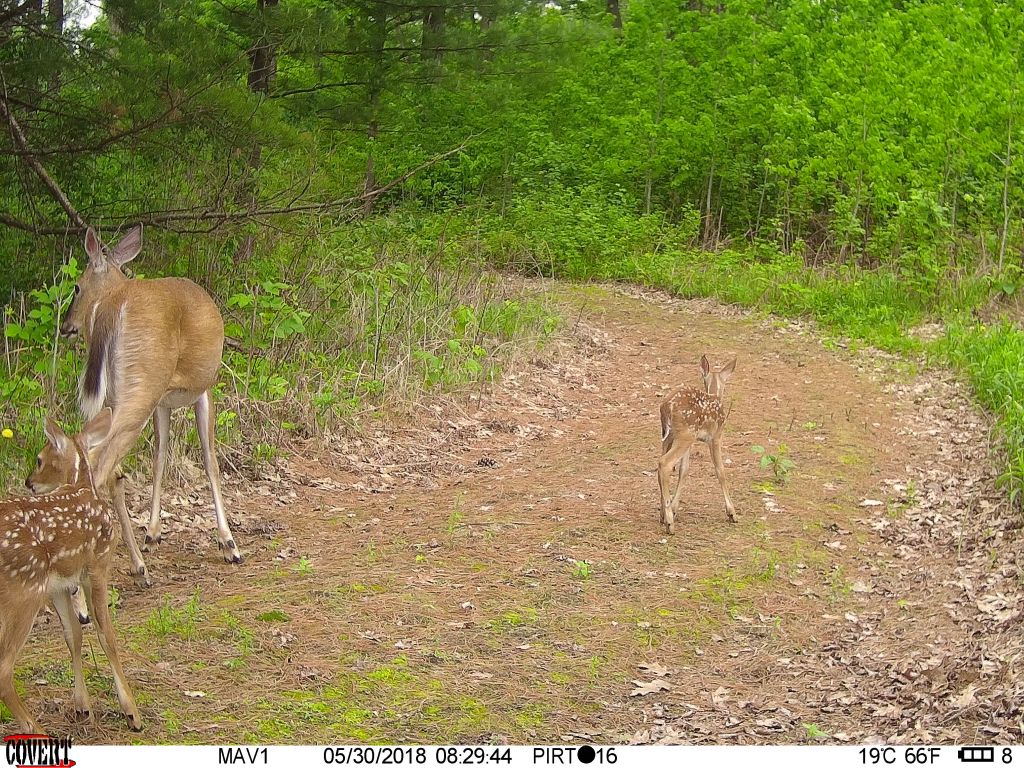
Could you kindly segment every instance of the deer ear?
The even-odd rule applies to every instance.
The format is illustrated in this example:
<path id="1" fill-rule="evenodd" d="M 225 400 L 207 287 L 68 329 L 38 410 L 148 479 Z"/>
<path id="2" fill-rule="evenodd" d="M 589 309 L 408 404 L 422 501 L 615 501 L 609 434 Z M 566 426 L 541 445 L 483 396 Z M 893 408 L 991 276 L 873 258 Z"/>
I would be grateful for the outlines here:
<path id="1" fill-rule="evenodd" d="M 708 359 L 706 355 L 702 355 L 700 362 L 701 369 L 704 376 L 708 376 L 710 373 L 710 364 Z"/>
<path id="2" fill-rule="evenodd" d="M 109 257 L 111 261 L 120 267 L 136 258 L 141 250 L 142 244 L 142 224 L 135 227 L 124 236 L 116 246 L 112 249 Z"/>
<path id="3" fill-rule="evenodd" d="M 101 443 L 108 437 L 112 422 L 112 409 L 109 407 L 104 407 L 86 424 L 82 431 L 86 444 L 88 450 L 91 450 Z"/>
<path id="4" fill-rule="evenodd" d="M 44 423 L 44 433 L 49 443 L 62 454 L 65 451 L 68 444 L 68 438 L 62 429 L 52 417 L 47 416 Z"/>
<path id="5" fill-rule="evenodd" d="M 106 267 L 106 262 L 100 241 L 95 231 L 89 226 L 85 236 L 85 249 L 89 259 L 90 264 L 96 271 L 101 271 Z"/>
<path id="6" fill-rule="evenodd" d="M 728 381 L 735 369 L 737 358 L 734 358 L 724 365 L 719 371 L 720 378 L 724 382 Z"/>

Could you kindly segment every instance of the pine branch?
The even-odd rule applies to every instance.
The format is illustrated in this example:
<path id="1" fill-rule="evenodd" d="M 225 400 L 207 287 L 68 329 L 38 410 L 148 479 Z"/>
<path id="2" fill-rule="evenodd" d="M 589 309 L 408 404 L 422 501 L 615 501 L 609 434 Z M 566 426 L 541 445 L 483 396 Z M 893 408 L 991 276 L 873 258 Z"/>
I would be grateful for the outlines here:
<path id="1" fill-rule="evenodd" d="M 59 185 L 49 174 L 32 151 L 18 121 L 10 110 L 7 101 L 6 81 L 0 72 L 0 82 L 3 86 L 3 92 L 0 96 L 0 117 L 8 123 L 14 142 L 22 152 L 22 158 L 39 178 L 50 193 L 66 213 L 73 224 L 80 230 L 84 230 L 86 226 L 85 221 L 71 203 Z"/>

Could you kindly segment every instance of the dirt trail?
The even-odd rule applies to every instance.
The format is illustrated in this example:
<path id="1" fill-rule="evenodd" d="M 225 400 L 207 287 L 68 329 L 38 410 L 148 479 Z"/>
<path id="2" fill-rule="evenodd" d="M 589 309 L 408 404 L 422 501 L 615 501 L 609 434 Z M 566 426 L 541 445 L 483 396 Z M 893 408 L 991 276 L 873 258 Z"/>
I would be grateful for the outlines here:
<path id="1" fill-rule="evenodd" d="M 631 296 L 605 288 L 557 288 L 559 303 L 580 324 L 563 353 L 523 366 L 486 396 L 441 409 L 413 431 L 369 434 L 332 454 L 292 456 L 273 477 L 231 488 L 231 513 L 248 560 L 238 569 L 217 562 L 202 496 L 167 494 L 170 537 L 149 559 L 156 585 L 140 593 L 120 571 L 117 618 L 147 728 L 142 742 L 349 742 L 357 740 L 444 743 L 567 741 L 733 743 L 878 740 L 1019 741 L 1019 573 L 1015 522 L 991 487 L 983 425 L 954 383 L 933 374 L 917 379 L 907 364 L 876 354 L 827 351 L 806 327 L 754 319 L 713 304 Z M 656 476 L 659 400 L 676 385 L 698 382 L 697 359 L 705 350 L 717 361 L 738 355 L 724 446 L 728 477 L 741 522 L 728 524 L 706 448 L 696 448 L 674 538 L 659 530 Z M 130 736 L 118 719 L 105 665 L 91 664 L 100 722 L 92 727 L 68 723 L 67 666 L 58 631 L 40 626 L 21 662 L 20 678 L 43 723 L 84 740 L 120 741 Z M 749 447 L 783 443 L 795 464 L 788 482 L 775 488 Z"/>

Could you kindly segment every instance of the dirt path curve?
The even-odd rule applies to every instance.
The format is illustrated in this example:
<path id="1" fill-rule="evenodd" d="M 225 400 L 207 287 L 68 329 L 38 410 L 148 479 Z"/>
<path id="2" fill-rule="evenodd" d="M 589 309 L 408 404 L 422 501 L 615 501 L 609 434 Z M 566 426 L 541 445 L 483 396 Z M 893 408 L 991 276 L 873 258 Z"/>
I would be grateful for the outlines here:
<path id="1" fill-rule="evenodd" d="M 194 493 L 167 498 L 170 536 L 149 561 L 157 585 L 140 593 L 121 575 L 117 617 L 147 728 L 142 741 L 311 743 L 369 741 L 452 743 L 563 741 L 733 743 L 882 740 L 1003 741 L 1020 740 L 1019 550 L 1014 519 L 991 488 L 983 425 L 953 382 L 875 353 L 830 352 L 801 325 L 754 319 L 715 305 L 627 295 L 609 288 L 558 288 L 555 296 L 577 331 L 562 353 L 525 364 L 487 395 L 439 407 L 415 430 L 369 433 L 330 454 L 293 456 L 270 478 L 232 488 L 231 510 L 249 559 L 238 569 L 216 562 L 204 500 Z M 675 537 L 665 537 L 657 523 L 658 405 L 672 387 L 698 381 L 697 359 L 705 350 L 716 360 L 739 356 L 723 453 L 740 523 L 728 524 L 706 448 L 696 448 Z M 29 697 L 50 726 L 67 729 L 67 669 L 57 631 L 37 630 L 20 672 Z M 78 740 L 127 739 L 109 693 L 99 700 L 100 725 L 73 727 Z M 785 444 L 795 465 L 786 484 L 774 486 L 750 446 Z"/>

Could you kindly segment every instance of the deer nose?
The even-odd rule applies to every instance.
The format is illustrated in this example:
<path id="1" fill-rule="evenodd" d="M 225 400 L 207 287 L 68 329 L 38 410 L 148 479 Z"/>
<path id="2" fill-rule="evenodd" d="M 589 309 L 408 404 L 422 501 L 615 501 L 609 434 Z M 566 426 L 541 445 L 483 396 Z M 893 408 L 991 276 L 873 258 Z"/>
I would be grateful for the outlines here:
<path id="1" fill-rule="evenodd" d="M 25 485 L 28 490 L 31 491 L 33 490 L 33 484 L 30 476 L 25 482 Z"/>
<path id="2" fill-rule="evenodd" d="M 66 337 L 75 335 L 77 333 L 77 329 L 75 325 L 69 320 L 65 320 L 60 326 L 59 330 L 61 335 Z"/>

